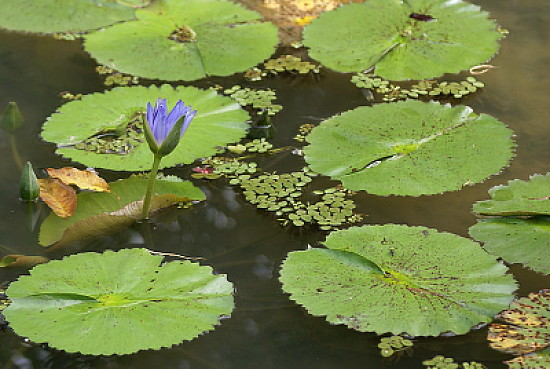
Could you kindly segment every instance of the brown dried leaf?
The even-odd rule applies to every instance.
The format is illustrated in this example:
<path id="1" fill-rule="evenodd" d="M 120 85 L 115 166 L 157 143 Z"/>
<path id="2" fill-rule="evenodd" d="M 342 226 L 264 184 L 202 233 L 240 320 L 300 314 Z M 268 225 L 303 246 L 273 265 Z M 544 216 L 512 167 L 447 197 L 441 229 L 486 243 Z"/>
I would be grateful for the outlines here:
<path id="1" fill-rule="evenodd" d="M 48 262 L 49 259 L 41 256 L 37 256 L 17 255 L 6 255 L 0 259 L 0 267 L 19 267 L 30 268 L 34 266 L 39 264 Z"/>
<path id="2" fill-rule="evenodd" d="M 77 201 L 76 191 L 70 186 L 57 179 L 48 178 L 46 179 L 38 179 L 40 186 L 40 197 L 52 210 L 56 215 L 62 218 L 68 218 L 76 211 Z"/>
<path id="3" fill-rule="evenodd" d="M 255 0 L 243 0 L 242 2 L 249 7 L 261 13 L 267 19 L 279 27 L 280 31 L 280 38 L 285 46 L 293 42 L 300 41 L 302 28 L 311 20 L 324 12 L 332 10 L 342 4 L 353 2 L 362 2 L 365 0 L 265 0 L 261 1 Z"/>
<path id="4" fill-rule="evenodd" d="M 528 297 L 519 299 L 512 303 L 509 310 L 504 311 L 497 317 L 507 324 L 503 324 L 493 323 L 489 328 L 488 339 L 491 347 L 497 350 L 512 354 L 525 354 L 541 350 L 550 346 L 550 289 L 542 290 L 538 293 L 531 293 Z"/>
<path id="5" fill-rule="evenodd" d="M 51 178 L 56 178 L 68 185 L 74 185 L 81 189 L 91 190 L 99 192 L 111 192 L 106 181 L 95 173 L 87 170 L 81 170 L 70 167 L 65 167 L 59 169 L 51 168 L 47 168 L 47 171 Z"/>

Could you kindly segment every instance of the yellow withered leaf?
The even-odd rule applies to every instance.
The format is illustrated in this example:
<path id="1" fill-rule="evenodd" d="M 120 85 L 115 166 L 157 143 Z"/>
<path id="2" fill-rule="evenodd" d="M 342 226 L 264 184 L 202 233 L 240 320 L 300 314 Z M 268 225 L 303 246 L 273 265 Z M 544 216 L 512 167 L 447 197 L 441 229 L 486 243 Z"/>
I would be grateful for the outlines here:
<path id="1" fill-rule="evenodd" d="M 98 192 L 110 192 L 109 186 L 105 180 L 92 171 L 84 170 L 80 170 L 76 168 L 68 167 L 58 169 L 52 168 L 47 168 L 47 171 L 51 178 L 56 178 L 68 185 L 74 185 L 81 189 L 97 191 Z"/>
<path id="2" fill-rule="evenodd" d="M 76 209 L 77 201 L 76 191 L 71 186 L 64 183 L 58 179 L 52 178 L 47 178 L 45 179 L 38 179 L 40 186 L 40 197 L 52 210 L 57 216 L 64 218 L 70 217 Z"/>

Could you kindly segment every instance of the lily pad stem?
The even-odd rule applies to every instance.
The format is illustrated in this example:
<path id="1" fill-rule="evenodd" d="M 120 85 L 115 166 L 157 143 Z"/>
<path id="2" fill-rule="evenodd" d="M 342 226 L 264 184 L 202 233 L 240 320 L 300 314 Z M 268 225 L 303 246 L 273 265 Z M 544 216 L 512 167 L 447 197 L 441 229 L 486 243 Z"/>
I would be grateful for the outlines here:
<path id="1" fill-rule="evenodd" d="M 141 219 L 148 219 L 152 195 L 158 171 L 159 166 L 162 156 L 154 155 L 154 159 L 151 171 L 150 170 L 149 180 L 147 188 L 143 205 L 142 215 Z"/>

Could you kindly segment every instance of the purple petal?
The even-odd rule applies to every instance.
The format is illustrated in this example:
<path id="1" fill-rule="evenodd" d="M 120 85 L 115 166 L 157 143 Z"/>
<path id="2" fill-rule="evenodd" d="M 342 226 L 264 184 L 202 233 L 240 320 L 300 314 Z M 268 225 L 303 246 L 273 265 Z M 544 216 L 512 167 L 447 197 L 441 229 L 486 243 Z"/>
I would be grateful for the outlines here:
<path id="1" fill-rule="evenodd" d="M 160 145 L 167 135 L 169 131 L 167 131 L 164 123 L 166 118 L 167 106 L 166 99 L 157 99 L 156 105 L 154 110 L 153 125 L 151 129 L 156 142 Z"/>
<path id="2" fill-rule="evenodd" d="M 190 109 L 190 107 L 186 106 L 185 105 L 181 100 L 178 100 L 178 101 L 168 116 L 167 116 L 165 124 L 166 124 L 167 132 L 170 132 L 178 120 L 183 116 L 187 114 Z"/>
<path id="3" fill-rule="evenodd" d="M 195 110 L 187 113 L 183 124 L 181 128 L 180 136 L 183 136 L 190 124 L 194 117 L 197 112 L 197 110 Z M 191 108 L 192 107 L 189 107 L 189 111 Z"/>

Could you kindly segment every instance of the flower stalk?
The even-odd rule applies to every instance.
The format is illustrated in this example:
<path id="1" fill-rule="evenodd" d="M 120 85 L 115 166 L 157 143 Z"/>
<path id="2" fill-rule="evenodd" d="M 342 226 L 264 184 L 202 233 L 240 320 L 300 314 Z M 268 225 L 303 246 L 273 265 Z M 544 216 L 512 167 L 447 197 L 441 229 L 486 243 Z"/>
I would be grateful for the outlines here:
<path id="1" fill-rule="evenodd" d="M 173 109 L 168 113 L 166 99 L 158 99 L 153 108 L 149 102 L 147 106 L 146 121 L 144 133 L 150 149 L 154 156 L 153 163 L 143 204 L 142 213 L 142 219 L 148 219 L 156 179 L 160 163 L 163 157 L 174 151 L 189 126 L 197 111 L 186 105 L 180 100 L 175 104 Z"/>

